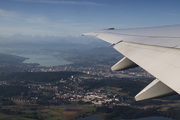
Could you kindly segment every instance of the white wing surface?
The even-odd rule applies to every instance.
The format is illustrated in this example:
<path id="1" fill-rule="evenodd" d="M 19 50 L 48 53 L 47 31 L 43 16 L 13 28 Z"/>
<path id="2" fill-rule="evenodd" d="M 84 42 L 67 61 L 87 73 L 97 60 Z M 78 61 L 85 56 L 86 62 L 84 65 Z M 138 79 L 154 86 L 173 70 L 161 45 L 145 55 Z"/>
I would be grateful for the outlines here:
<path id="1" fill-rule="evenodd" d="M 104 30 L 98 31 L 82 34 L 83 35 L 93 35 L 105 41 L 110 43 L 114 48 L 125 56 L 124 58 L 114 65 L 111 69 L 116 71 L 121 70 L 132 68 L 137 66 L 141 67 L 157 78 L 139 93 L 135 97 L 136 101 L 142 100 L 149 99 L 176 94 L 180 94 L 180 25 L 175 26 L 157 27 L 148 28 L 132 29 L 117 30 L 112 28 Z"/>

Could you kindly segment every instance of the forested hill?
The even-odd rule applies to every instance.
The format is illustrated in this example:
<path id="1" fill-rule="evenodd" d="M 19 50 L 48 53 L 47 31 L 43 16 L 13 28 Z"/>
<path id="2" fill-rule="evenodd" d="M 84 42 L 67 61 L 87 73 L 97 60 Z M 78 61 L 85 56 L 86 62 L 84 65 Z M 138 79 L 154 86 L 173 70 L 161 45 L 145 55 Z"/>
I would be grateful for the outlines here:
<path id="1" fill-rule="evenodd" d="M 61 71 L 59 72 L 21 72 L 7 73 L 3 75 L 0 77 L 0 81 L 5 81 L 3 80 L 10 81 L 8 80 L 24 81 L 39 82 L 53 82 L 63 79 L 61 78 L 66 79 L 72 76 L 73 75 L 83 74 L 84 73 L 77 72 Z"/>
<path id="2" fill-rule="evenodd" d="M 114 87 L 123 89 L 121 91 L 121 92 L 128 93 L 129 96 L 134 96 L 146 86 L 151 82 L 148 79 L 147 81 L 143 79 L 144 80 L 137 80 L 130 78 L 106 78 L 102 80 L 87 80 L 82 82 L 79 86 L 84 88 L 85 89 L 89 90 L 94 89 L 96 89 L 104 87 Z"/>
<path id="3" fill-rule="evenodd" d="M 3 65 L 8 63 L 9 64 L 15 64 L 23 62 L 25 59 L 28 59 L 26 58 L 14 55 L 11 55 L 0 53 L 0 66 L 2 64 Z"/>

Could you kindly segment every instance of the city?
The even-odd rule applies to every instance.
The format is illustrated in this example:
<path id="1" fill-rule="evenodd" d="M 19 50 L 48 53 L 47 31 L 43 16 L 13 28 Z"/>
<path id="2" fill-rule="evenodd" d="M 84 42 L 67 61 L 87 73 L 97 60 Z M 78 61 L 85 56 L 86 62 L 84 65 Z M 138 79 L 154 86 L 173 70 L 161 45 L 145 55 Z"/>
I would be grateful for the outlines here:
<path id="1" fill-rule="evenodd" d="M 179 108 L 179 104 L 175 101 L 171 101 L 171 97 L 164 100 L 151 100 L 143 102 L 135 102 L 133 97 L 145 86 L 151 82 L 155 78 L 140 68 L 118 72 L 112 72 L 110 68 L 116 61 L 103 62 L 108 58 L 104 57 L 100 59 L 93 56 L 88 62 L 93 63 L 104 63 L 108 65 L 100 64 L 95 65 L 83 63 L 84 59 L 73 59 L 72 64 L 63 65 L 55 66 L 41 66 L 37 63 L 22 63 L 26 58 L 15 56 L 17 55 L 11 55 L 1 54 L 1 58 L 6 59 L 6 63 L 1 59 L 1 76 L 0 81 L 1 107 L 0 111 L 5 114 L 13 115 L 17 113 L 12 110 L 16 109 L 19 117 L 23 118 L 40 119 L 46 119 L 50 117 L 60 119 L 63 115 L 63 120 L 76 116 L 75 120 L 83 115 L 99 115 L 99 113 L 102 109 L 107 110 L 112 109 L 114 110 L 118 108 L 119 113 L 121 108 L 126 107 L 126 109 L 136 111 L 140 109 L 143 110 L 149 109 L 151 111 L 156 111 L 155 115 L 166 116 L 160 114 L 164 114 L 168 113 L 167 108 L 172 109 L 176 104 L 176 108 Z M 67 115 L 69 110 L 74 112 L 80 109 L 79 112 L 72 114 L 71 116 Z M 109 113 L 108 116 L 104 114 L 104 118 L 109 118 L 107 117 L 113 113 Z M 134 112 L 139 118 L 143 116 Z M 152 115 L 148 113 L 146 117 Z M 54 113 L 49 113 L 48 111 L 52 111 Z M 130 114 L 128 110 L 126 114 Z M 72 56 L 67 59 L 71 59 Z"/>

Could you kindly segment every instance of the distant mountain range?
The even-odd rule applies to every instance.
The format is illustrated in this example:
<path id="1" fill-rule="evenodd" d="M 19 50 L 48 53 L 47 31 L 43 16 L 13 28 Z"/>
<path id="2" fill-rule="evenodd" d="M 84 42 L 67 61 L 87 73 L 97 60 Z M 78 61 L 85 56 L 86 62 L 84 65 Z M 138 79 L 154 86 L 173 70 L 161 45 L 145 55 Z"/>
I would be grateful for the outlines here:
<path id="1" fill-rule="evenodd" d="M 29 54 L 38 53 L 43 53 L 46 51 L 50 53 L 57 52 L 66 52 L 66 51 L 70 53 L 77 53 L 77 52 L 81 54 L 109 54 L 113 51 L 116 51 L 112 48 L 110 48 L 109 49 L 109 43 L 107 43 L 101 40 L 94 37 L 88 36 L 80 36 L 76 37 L 72 36 L 63 37 L 47 36 L 43 36 L 45 37 L 38 35 L 34 36 L 28 35 L 17 34 L 10 36 L 6 36 L 0 35 L 0 49 L 1 53 L 6 53 L 10 54 L 19 53 L 31 53 Z M 104 48 L 107 47 L 108 47 L 108 48 Z"/>
<path id="2" fill-rule="evenodd" d="M 73 44 L 101 44 L 103 45 L 107 43 L 103 41 L 94 37 L 90 36 L 77 36 L 79 37 L 71 36 L 63 37 L 47 36 L 34 35 L 36 36 L 29 35 L 15 34 L 14 35 L 8 36 L 4 35 L 0 35 L 0 41 L 1 45 L 3 43 L 17 43 L 21 42 L 26 43 L 39 43 L 43 42 L 48 43 L 55 43 L 70 44 L 70 43 Z"/>

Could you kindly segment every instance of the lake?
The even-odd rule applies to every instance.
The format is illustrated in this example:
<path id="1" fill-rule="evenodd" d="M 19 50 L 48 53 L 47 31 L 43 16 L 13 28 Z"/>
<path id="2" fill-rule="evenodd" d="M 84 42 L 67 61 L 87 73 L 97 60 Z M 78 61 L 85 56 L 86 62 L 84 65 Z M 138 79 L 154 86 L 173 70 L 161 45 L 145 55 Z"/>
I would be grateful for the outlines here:
<path id="1" fill-rule="evenodd" d="M 56 57 L 49 55 L 40 55 L 26 54 L 18 54 L 18 56 L 24 57 L 26 58 L 30 58 L 25 60 L 25 61 L 22 62 L 25 63 L 39 63 L 41 67 L 42 66 L 55 66 L 60 65 L 71 64 L 72 62 L 67 61 L 62 58 Z"/>
<path id="2" fill-rule="evenodd" d="M 158 117 L 155 116 L 155 117 L 142 118 L 136 119 L 119 119 L 122 120 L 174 120 L 172 118 Z M 101 118 L 96 117 L 88 116 L 83 118 L 82 117 L 76 120 L 104 120 Z"/>

